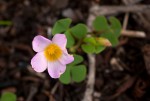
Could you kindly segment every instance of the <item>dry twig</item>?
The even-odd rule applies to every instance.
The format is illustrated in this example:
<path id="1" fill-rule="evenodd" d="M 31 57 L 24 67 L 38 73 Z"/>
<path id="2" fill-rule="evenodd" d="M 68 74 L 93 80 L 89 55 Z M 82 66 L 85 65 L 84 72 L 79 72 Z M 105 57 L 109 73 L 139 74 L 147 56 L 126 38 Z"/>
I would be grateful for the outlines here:
<path id="1" fill-rule="evenodd" d="M 122 29 L 125 30 L 126 30 L 128 24 L 129 14 L 130 13 L 126 13 L 124 18 L 123 25 Z"/>
<path id="2" fill-rule="evenodd" d="M 59 85 L 59 82 L 57 82 L 54 86 L 52 90 L 51 91 L 52 96 L 54 94 L 55 94 L 56 91 Z"/>
<path id="3" fill-rule="evenodd" d="M 92 101 L 92 95 L 94 90 L 95 76 L 96 69 L 95 68 L 95 61 L 96 63 L 95 59 L 95 55 L 91 54 L 88 54 L 89 64 L 89 71 L 87 84 L 85 93 L 82 101 Z"/>
<path id="4" fill-rule="evenodd" d="M 94 5 L 92 8 L 91 6 L 90 13 L 96 16 L 101 15 L 110 15 L 120 13 L 130 12 L 129 13 L 131 12 L 133 13 L 137 12 L 150 11 L 150 5 L 139 5 L 125 6 L 104 6 Z"/>
<path id="5" fill-rule="evenodd" d="M 121 35 L 132 37 L 143 38 L 147 37 L 146 36 L 145 32 L 140 31 L 126 30 L 122 30 Z"/>
<path id="6" fill-rule="evenodd" d="M 28 97 L 26 101 L 31 101 L 33 97 L 36 93 L 38 91 L 36 86 L 32 86 L 29 93 Z"/>

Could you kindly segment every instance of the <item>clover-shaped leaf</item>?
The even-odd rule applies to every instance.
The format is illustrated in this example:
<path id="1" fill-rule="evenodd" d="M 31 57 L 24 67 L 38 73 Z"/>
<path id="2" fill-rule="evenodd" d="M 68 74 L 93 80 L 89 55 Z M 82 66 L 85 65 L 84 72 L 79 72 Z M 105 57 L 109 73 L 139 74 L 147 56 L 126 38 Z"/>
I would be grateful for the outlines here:
<path id="1" fill-rule="evenodd" d="M 79 55 L 74 54 L 73 57 L 74 55 L 74 61 L 69 65 L 76 65 L 82 62 L 83 62 L 83 57 Z"/>
<path id="2" fill-rule="evenodd" d="M 82 44 L 82 46 L 81 47 L 84 52 L 89 53 L 96 53 L 97 54 L 101 52 L 105 49 L 105 46 L 98 42 L 97 41 L 96 39 L 98 38 L 92 37 L 86 37 L 86 39 L 85 37 L 83 41 L 87 44 Z"/>
<path id="3" fill-rule="evenodd" d="M 87 29 L 86 25 L 82 24 L 77 24 L 77 25 L 71 28 L 70 30 L 73 35 L 77 38 L 80 39 L 84 37 L 85 37 L 85 36 L 87 33 Z"/>
<path id="4" fill-rule="evenodd" d="M 121 29 L 121 25 L 119 21 L 119 20 L 114 17 L 110 17 L 109 20 L 109 21 L 111 25 L 110 24 L 110 29 L 102 34 L 101 36 L 106 38 L 111 42 L 112 46 L 116 46 L 117 45 L 119 41 L 118 40 L 119 35 L 120 37 Z"/>
<path id="5" fill-rule="evenodd" d="M 96 47 L 95 45 L 95 53 L 97 54 L 103 51 L 106 47 L 101 45 L 97 45 Z"/>
<path id="6" fill-rule="evenodd" d="M 93 22 L 93 26 L 96 31 L 101 31 L 102 32 L 109 29 L 109 26 L 107 20 L 104 16 L 97 16 Z"/>
<path id="7" fill-rule="evenodd" d="M 72 81 L 76 82 L 80 82 L 84 80 L 86 76 L 86 69 L 85 65 L 79 65 L 82 61 L 83 63 L 83 59 L 82 56 L 78 55 L 74 55 L 74 62 L 70 63 L 72 64 L 67 65 L 67 67 L 65 73 L 63 73 L 59 79 L 63 84 L 68 84 Z"/>
<path id="8" fill-rule="evenodd" d="M 73 37 L 70 32 L 70 30 L 67 30 L 65 33 L 65 34 L 67 38 L 67 46 L 65 47 L 69 48 L 72 47 L 75 43 L 75 41 Z"/>
<path id="9" fill-rule="evenodd" d="M 111 17 L 108 19 L 110 23 L 110 25 L 108 24 L 107 19 L 103 16 L 100 16 L 96 17 L 96 18 L 93 22 L 93 27 L 94 27 L 96 31 L 101 32 L 100 36 L 104 37 L 105 38 L 106 38 L 111 42 L 112 46 L 116 46 L 117 45 L 119 41 L 118 42 L 118 38 L 120 35 L 121 29 L 121 25 L 119 21 L 119 20 L 114 17 Z"/>
<path id="10" fill-rule="evenodd" d="M 76 82 L 80 82 L 84 80 L 86 76 L 86 66 L 84 65 L 76 65 L 78 66 L 74 66 L 71 70 L 72 78 L 72 80 Z"/>
<path id="11" fill-rule="evenodd" d="M 86 37 L 86 39 L 85 37 L 83 41 L 87 43 L 90 43 L 94 45 L 96 44 L 96 41 L 94 37 Z"/>
<path id="12" fill-rule="evenodd" d="M 116 37 L 114 33 L 110 31 L 102 34 L 101 35 L 101 36 L 107 39 L 111 42 L 112 46 L 114 46 L 118 44 L 118 37 Z"/>
<path id="13" fill-rule="evenodd" d="M 65 32 L 69 27 L 71 23 L 71 19 L 69 18 L 64 18 L 66 19 L 61 19 L 57 21 L 54 25 L 54 26 L 52 30 L 52 34 L 55 35 L 55 34 Z"/>
<path id="14" fill-rule="evenodd" d="M 59 79 L 63 84 L 69 84 L 71 81 L 70 71 L 71 67 L 69 66 L 67 66 L 66 69 L 65 73 L 62 74 Z"/>
<path id="15" fill-rule="evenodd" d="M 17 99 L 15 94 L 10 92 L 6 92 L 2 93 L 0 100 L 1 101 L 16 101 Z"/>
<path id="16" fill-rule="evenodd" d="M 95 46 L 91 44 L 84 44 L 81 46 L 84 52 L 89 53 L 94 53 L 95 51 Z"/>
<path id="17" fill-rule="evenodd" d="M 111 24 L 111 26 L 110 26 L 113 31 L 114 31 L 115 35 L 115 36 L 119 37 L 120 35 L 120 33 L 122 28 L 120 22 L 117 18 L 113 17 L 111 17 L 110 16 L 109 21 Z"/>

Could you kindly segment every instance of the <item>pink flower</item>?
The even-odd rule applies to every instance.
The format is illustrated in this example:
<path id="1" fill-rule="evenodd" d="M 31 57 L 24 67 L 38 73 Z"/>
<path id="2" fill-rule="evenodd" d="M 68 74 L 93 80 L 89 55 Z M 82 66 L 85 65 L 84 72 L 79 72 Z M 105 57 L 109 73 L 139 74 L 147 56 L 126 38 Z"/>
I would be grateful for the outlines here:
<path id="1" fill-rule="evenodd" d="M 38 53 L 32 58 L 31 63 L 33 69 L 37 72 L 42 72 L 46 70 L 47 68 L 48 70 L 49 75 L 53 78 L 59 78 L 61 74 L 63 74 L 65 72 L 66 68 L 66 64 L 68 64 L 74 61 L 74 57 L 71 55 L 69 55 L 66 49 L 66 45 L 67 41 L 66 36 L 63 34 L 57 34 L 53 37 L 52 41 L 40 35 L 36 36 L 33 40 L 32 45 L 34 51 Z"/>

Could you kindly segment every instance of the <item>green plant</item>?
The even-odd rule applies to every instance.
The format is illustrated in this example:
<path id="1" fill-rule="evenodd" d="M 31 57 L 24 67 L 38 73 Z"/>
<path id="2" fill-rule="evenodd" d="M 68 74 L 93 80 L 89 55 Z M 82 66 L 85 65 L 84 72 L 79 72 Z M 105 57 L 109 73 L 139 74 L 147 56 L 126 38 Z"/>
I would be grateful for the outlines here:
<path id="1" fill-rule="evenodd" d="M 0 25 L 6 25 L 7 26 L 12 25 L 12 22 L 8 20 L 0 20 Z"/>
<path id="2" fill-rule="evenodd" d="M 88 54 L 98 54 L 103 51 L 106 47 L 113 46 L 113 47 L 117 45 L 119 41 L 118 40 L 121 30 L 121 25 L 118 19 L 114 17 L 110 17 L 108 20 L 103 16 L 97 16 L 93 22 L 93 28 L 94 30 L 90 32 L 88 32 L 88 29 L 86 25 L 81 23 L 80 23 L 72 27 L 70 27 L 71 23 L 71 19 L 67 18 L 59 20 L 56 22 L 52 30 L 52 34 L 54 35 L 58 33 L 63 33 L 66 35 L 67 39 L 67 47 L 72 54 L 74 54 L 74 62 L 71 62 L 73 63 L 67 65 L 66 71 L 63 73 L 59 79 L 62 83 L 67 84 L 71 83 L 72 82 L 79 82 L 83 81 L 86 77 L 86 72 L 87 72 L 85 64 L 83 62 L 84 60 L 82 56 L 77 54 L 79 53 L 78 51 L 79 49 Z"/>
<path id="3" fill-rule="evenodd" d="M 17 99 L 15 94 L 10 92 L 6 92 L 2 93 L 2 94 L 0 98 L 0 101 L 16 101 Z"/>

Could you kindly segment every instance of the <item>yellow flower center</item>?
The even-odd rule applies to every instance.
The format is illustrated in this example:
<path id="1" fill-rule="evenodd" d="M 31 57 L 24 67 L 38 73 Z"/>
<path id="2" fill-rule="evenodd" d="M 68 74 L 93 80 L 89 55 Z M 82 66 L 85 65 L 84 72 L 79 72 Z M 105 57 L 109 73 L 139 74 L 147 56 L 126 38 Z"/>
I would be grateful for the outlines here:
<path id="1" fill-rule="evenodd" d="M 47 60 L 51 61 L 55 61 L 59 59 L 61 57 L 62 53 L 62 51 L 58 45 L 54 44 L 49 44 L 51 45 L 48 45 L 45 49 L 44 53 Z"/>

